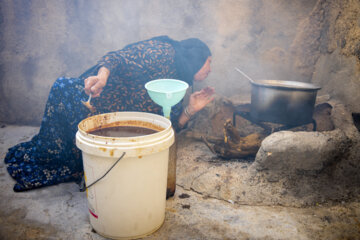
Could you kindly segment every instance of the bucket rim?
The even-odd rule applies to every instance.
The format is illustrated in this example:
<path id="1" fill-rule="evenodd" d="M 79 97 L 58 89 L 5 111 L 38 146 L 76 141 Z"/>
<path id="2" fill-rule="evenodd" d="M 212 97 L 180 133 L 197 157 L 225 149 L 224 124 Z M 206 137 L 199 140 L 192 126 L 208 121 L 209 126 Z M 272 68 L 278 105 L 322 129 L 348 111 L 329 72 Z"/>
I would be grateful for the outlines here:
<path id="1" fill-rule="evenodd" d="M 125 151 L 127 157 L 140 157 L 162 151 L 172 145 L 174 141 L 174 131 L 171 124 L 171 121 L 163 116 L 151 113 L 141 112 L 113 112 L 111 113 L 101 114 L 92 116 L 98 118 L 93 120 L 89 120 L 91 117 L 84 119 L 79 123 L 76 135 L 76 145 L 79 149 L 88 154 L 113 158 L 117 158 Z M 144 122 L 149 122 L 157 124 L 163 128 L 163 130 L 153 134 L 131 137 L 108 137 L 89 134 L 88 131 L 102 125 L 104 123 L 118 122 L 122 118 L 128 120 L 132 120 L 137 119 Z"/>
<path id="2" fill-rule="evenodd" d="M 132 142 L 136 142 L 136 140 L 141 139 L 151 138 L 158 135 L 162 135 L 164 131 L 165 132 L 172 128 L 172 124 L 170 120 L 160 115 L 152 113 L 145 112 L 129 111 L 125 111 L 121 112 L 115 112 L 99 114 L 88 117 L 79 122 L 78 126 L 78 130 L 81 134 L 94 138 L 101 139 L 109 141 L 113 140 L 113 141 L 117 140 L 118 141 L 125 140 Z M 148 116 L 150 120 L 152 116 L 154 121 L 156 117 L 157 118 L 162 120 L 161 121 L 167 122 L 168 126 L 166 127 L 157 126 L 155 123 L 149 122 L 147 123 L 151 123 L 155 126 L 162 128 L 161 130 L 152 128 L 150 129 L 157 130 L 157 132 L 150 134 L 138 136 L 130 137 L 114 137 L 102 136 L 96 135 L 89 133 L 89 130 L 87 131 L 83 129 L 82 125 L 83 125 L 85 121 L 90 121 L 91 118 L 100 118 L 107 115 L 124 115 L 127 114 L 136 114 L 146 116 Z M 113 123 L 118 123 L 123 121 L 116 121 Z M 135 126 L 137 125 L 133 125 L 129 124 L 128 126 Z M 107 126 L 105 125 L 101 125 L 105 127 Z M 111 126 L 110 123 L 107 125 Z M 144 122 L 148 122 L 143 120 L 142 120 Z"/>

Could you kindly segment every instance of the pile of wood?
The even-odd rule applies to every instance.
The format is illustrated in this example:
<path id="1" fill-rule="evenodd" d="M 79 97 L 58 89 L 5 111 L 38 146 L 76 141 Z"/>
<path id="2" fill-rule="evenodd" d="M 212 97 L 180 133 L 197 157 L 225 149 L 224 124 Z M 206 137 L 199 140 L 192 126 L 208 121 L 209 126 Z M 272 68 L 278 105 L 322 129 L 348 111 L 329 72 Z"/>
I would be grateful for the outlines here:
<path id="1" fill-rule="evenodd" d="M 253 128 L 249 128 L 250 125 L 245 125 L 238 128 L 233 125 L 234 119 L 223 120 L 224 122 L 222 129 L 223 137 L 219 137 L 207 136 L 203 133 L 196 132 L 196 130 L 188 131 L 185 136 L 203 141 L 207 145 L 211 152 L 224 159 L 236 159 L 253 158 L 256 154 L 261 145 L 262 140 L 267 136 L 274 132 L 283 130 L 296 131 L 314 131 L 314 126 L 317 131 L 329 131 L 335 129 L 331 119 L 331 115 L 332 105 L 325 103 L 316 105 L 313 116 L 314 122 L 304 125 L 298 126 L 291 128 L 285 125 L 278 124 L 267 122 L 259 122 L 255 123 L 263 130 L 257 130 L 250 134 L 245 135 L 243 129 L 255 129 Z M 244 112 L 249 111 L 249 104 L 245 104 L 239 107 Z M 242 116 L 236 116 L 241 120 Z M 216 129 L 220 130 L 221 126 Z M 221 120 L 223 118 L 217 117 Z"/>
<path id="2" fill-rule="evenodd" d="M 267 136 L 260 133 L 254 133 L 244 137 L 240 136 L 239 131 L 233 125 L 229 118 L 224 124 L 224 128 L 223 129 L 224 135 L 223 139 L 207 136 L 209 137 L 193 132 L 187 132 L 187 136 L 197 139 L 201 139 L 208 146 L 212 153 L 213 153 L 224 159 L 236 159 L 241 158 L 254 157 L 260 147 L 262 140 Z"/>

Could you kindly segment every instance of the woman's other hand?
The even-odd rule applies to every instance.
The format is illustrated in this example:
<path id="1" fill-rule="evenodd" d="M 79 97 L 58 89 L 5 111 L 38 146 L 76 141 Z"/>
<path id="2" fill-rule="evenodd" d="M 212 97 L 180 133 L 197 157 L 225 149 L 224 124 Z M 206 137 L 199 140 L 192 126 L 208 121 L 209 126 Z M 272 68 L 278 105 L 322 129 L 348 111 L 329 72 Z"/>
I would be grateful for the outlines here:
<path id="1" fill-rule="evenodd" d="M 108 69 L 104 67 L 101 67 L 98 72 L 98 75 L 96 76 L 91 76 L 85 79 L 84 82 L 84 89 L 87 95 L 88 95 L 91 93 L 92 93 L 92 97 L 99 97 L 103 89 L 106 85 L 107 81 L 108 78 L 110 73 Z"/>
<path id="2" fill-rule="evenodd" d="M 190 95 L 189 102 L 187 109 L 189 113 L 191 116 L 193 115 L 202 109 L 209 103 L 214 100 L 214 96 L 215 91 L 213 87 L 207 87 Z"/>

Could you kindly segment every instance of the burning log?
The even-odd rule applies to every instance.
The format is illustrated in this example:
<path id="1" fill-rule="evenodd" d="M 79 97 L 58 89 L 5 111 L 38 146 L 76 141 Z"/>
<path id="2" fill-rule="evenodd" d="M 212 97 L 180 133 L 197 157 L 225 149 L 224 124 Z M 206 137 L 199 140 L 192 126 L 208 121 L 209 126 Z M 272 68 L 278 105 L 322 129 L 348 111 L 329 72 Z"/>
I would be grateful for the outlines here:
<path id="1" fill-rule="evenodd" d="M 200 134 L 192 133 L 187 134 L 188 137 L 192 137 L 203 141 L 213 153 L 224 159 L 232 159 L 252 157 L 256 155 L 257 152 L 260 147 L 262 141 L 266 136 L 262 134 L 258 133 L 254 133 L 244 137 L 240 136 L 239 132 L 233 125 L 230 119 L 224 123 L 223 133 L 224 131 L 224 138 L 205 137 Z M 210 142 L 214 143 L 212 146 Z"/>
<path id="2" fill-rule="evenodd" d="M 215 144 L 213 147 L 214 151 L 219 156 L 226 159 L 239 158 L 250 157 L 255 156 L 257 152 L 261 145 L 262 140 L 266 137 L 263 135 L 258 133 L 254 133 L 244 137 L 241 137 L 238 130 L 232 124 L 231 120 L 227 120 L 224 124 L 224 128 L 223 129 L 224 133 L 224 137 L 223 142 L 219 144 Z"/>

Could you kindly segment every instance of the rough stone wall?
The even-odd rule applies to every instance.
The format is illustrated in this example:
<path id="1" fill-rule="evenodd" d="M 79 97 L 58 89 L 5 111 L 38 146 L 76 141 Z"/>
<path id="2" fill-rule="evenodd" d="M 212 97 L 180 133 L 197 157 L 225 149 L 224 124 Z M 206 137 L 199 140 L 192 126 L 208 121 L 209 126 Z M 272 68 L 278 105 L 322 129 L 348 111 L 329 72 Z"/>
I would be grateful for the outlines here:
<path id="1" fill-rule="evenodd" d="M 292 71 L 297 74 L 297 78 L 316 83 L 322 87 L 320 94 L 330 94 L 330 96 L 345 103 L 351 112 L 359 112 L 360 90 L 360 1 L 356 0 L 334 0 L 330 1 L 322 0 L 318 0 L 314 8 L 308 17 L 301 22 L 298 27 L 298 32 L 292 44 L 289 54 L 289 60 L 292 64 Z"/>
<path id="2" fill-rule="evenodd" d="M 204 83 L 196 85 L 195 90 L 207 85 L 214 86 L 218 94 L 224 96 L 240 95 L 248 98 L 251 87 L 247 80 L 233 70 L 236 65 L 255 79 L 281 79 L 307 81 L 313 81 L 322 85 L 324 91 L 345 101 L 357 111 L 355 90 L 359 88 L 359 58 L 358 34 L 359 20 L 359 2 L 355 0 L 340 1 L 304 0 L 289 1 L 285 0 L 202 0 L 198 1 L 156 0 L 123 1 L 111 0 L 102 1 L 96 0 L 59 1 L 31 0 L 2 0 L 0 6 L 0 121 L 11 123 L 39 124 L 50 87 L 57 77 L 62 76 L 76 77 L 97 61 L 106 52 L 119 49 L 129 43 L 159 35 L 167 35 L 179 40 L 190 37 L 202 38 L 211 48 L 213 55 L 212 73 Z M 350 90 L 350 98 L 345 90 L 340 91 L 336 84 L 340 84 Z M 319 22 L 321 27 L 313 31 L 312 25 Z M 333 67 L 337 67 L 335 74 Z"/>

